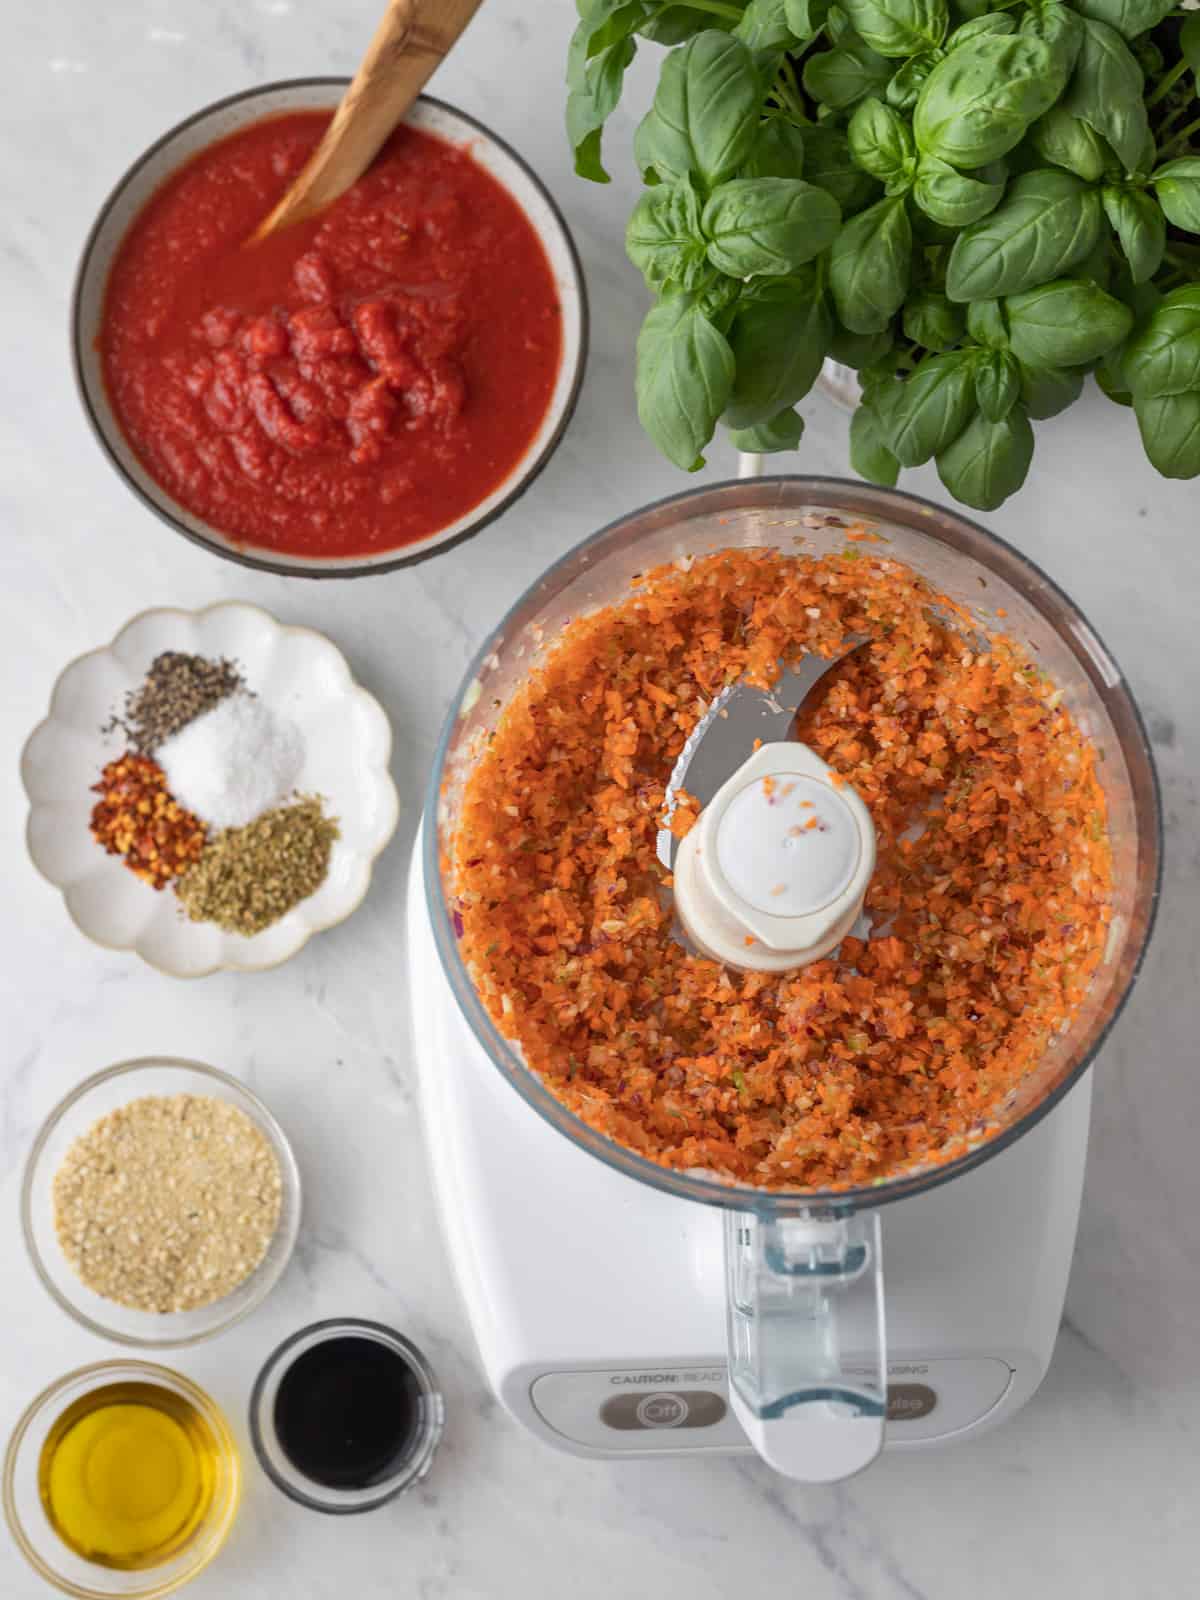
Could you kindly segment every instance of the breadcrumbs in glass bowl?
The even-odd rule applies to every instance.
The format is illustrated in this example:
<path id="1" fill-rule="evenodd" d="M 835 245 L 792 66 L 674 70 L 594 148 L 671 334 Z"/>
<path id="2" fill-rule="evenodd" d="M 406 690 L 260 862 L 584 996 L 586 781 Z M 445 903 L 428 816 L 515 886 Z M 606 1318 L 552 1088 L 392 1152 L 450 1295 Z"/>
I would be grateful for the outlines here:
<path id="1" fill-rule="evenodd" d="M 301 1201 L 299 1172 L 286 1135 L 265 1105 L 235 1077 L 197 1062 L 157 1057 L 116 1064 L 84 1080 L 57 1105 L 39 1131 L 27 1160 L 21 1191 L 22 1228 L 32 1264 L 51 1297 L 75 1320 L 101 1336 L 129 1346 L 161 1349 L 193 1344 L 221 1332 L 251 1313 L 278 1282 L 290 1258 L 299 1228 Z M 190 1131 L 200 1135 L 198 1193 L 207 1212 L 175 1240 L 148 1239 L 144 1250 L 128 1239 L 116 1238 L 86 1266 L 70 1233 L 71 1221 L 84 1203 L 92 1221 L 114 1230 L 162 1232 L 163 1217 L 185 1216 L 192 1191 L 180 1157 L 181 1128 L 173 1126 L 173 1113 L 186 1103 L 194 1114 Z M 165 1187 L 174 1180 L 182 1209 L 157 1206 L 139 1223 L 138 1194 L 146 1189 L 151 1174 L 129 1166 L 135 1133 L 143 1155 L 156 1149 L 180 1161 L 180 1172 L 161 1176 Z M 106 1166 L 106 1153 L 90 1148 L 115 1132 L 125 1145 L 99 1196 L 91 1179 Z M 123 1179 L 133 1199 L 123 1210 L 111 1179 Z M 252 1217 L 250 1188 L 259 1189 L 264 1217 Z M 220 1146 L 227 1140 L 232 1167 L 227 1173 Z M 247 1204 L 235 1205 L 239 1185 Z"/>
<path id="2" fill-rule="evenodd" d="M 951 1158 L 981 1136 L 1076 1011 L 1103 956 L 1111 912 L 1112 861 L 1094 753 L 1052 684 L 1011 639 L 991 633 L 902 563 L 862 546 L 821 557 L 759 549 L 727 551 L 645 574 L 627 599 L 571 621 L 509 702 L 465 786 L 451 864 L 462 958 L 495 1025 L 564 1106 L 602 1134 L 663 1166 L 771 1189 L 843 1189 L 871 1185 Z M 686 949 L 675 930 L 670 875 L 656 855 L 668 780 L 685 741 L 718 691 L 741 678 L 767 690 L 782 667 L 809 653 L 835 658 L 867 638 L 822 680 L 820 699 L 794 731 L 862 796 L 877 829 L 878 865 L 867 895 L 868 936 L 845 939 L 831 957 L 785 975 L 735 972 Z M 671 824 L 686 833 L 697 808 L 681 804 Z"/>

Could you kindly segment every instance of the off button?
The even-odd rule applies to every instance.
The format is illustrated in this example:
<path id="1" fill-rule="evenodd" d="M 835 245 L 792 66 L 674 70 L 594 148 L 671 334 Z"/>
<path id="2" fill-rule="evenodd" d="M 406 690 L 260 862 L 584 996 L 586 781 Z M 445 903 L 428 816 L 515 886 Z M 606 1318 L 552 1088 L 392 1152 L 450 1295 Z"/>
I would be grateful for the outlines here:
<path id="1" fill-rule="evenodd" d="M 688 1390 L 684 1391 L 658 1391 L 640 1395 L 628 1392 L 610 1396 L 600 1408 L 600 1419 L 607 1427 L 625 1431 L 663 1430 L 678 1428 L 691 1430 L 712 1427 L 722 1422 L 727 1413 L 726 1401 L 718 1394 L 707 1390 Z"/>
<path id="2" fill-rule="evenodd" d="M 644 1396 L 636 1406 L 636 1416 L 639 1423 L 646 1428 L 671 1428 L 682 1425 L 688 1417 L 689 1407 L 686 1400 L 679 1394 L 666 1392 Z"/>

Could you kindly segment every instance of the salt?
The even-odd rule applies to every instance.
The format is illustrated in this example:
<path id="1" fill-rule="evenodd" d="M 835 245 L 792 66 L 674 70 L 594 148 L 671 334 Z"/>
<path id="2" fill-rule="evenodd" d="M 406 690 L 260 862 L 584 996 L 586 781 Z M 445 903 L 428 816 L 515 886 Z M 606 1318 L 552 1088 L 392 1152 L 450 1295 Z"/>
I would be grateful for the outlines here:
<path id="1" fill-rule="evenodd" d="M 215 829 L 244 826 L 292 795 L 304 765 L 305 753 L 302 736 L 294 723 L 271 712 L 259 699 L 244 693 L 233 693 L 161 744 L 155 756 L 165 772 L 169 790 L 179 803 Z"/>

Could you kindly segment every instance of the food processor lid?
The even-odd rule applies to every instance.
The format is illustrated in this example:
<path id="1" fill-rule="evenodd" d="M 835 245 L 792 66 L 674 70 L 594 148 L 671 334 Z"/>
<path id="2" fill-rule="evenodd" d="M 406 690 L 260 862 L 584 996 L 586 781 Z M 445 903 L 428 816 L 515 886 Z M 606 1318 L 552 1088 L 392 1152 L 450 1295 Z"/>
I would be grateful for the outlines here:
<path id="1" fill-rule="evenodd" d="M 876 858 L 875 833 L 870 814 L 855 790 L 805 744 L 789 741 L 762 745 L 726 780 L 681 843 L 675 866 L 675 905 L 682 924 L 692 941 L 710 958 L 744 970 L 784 972 L 823 958 L 847 935 L 860 914 Z"/>

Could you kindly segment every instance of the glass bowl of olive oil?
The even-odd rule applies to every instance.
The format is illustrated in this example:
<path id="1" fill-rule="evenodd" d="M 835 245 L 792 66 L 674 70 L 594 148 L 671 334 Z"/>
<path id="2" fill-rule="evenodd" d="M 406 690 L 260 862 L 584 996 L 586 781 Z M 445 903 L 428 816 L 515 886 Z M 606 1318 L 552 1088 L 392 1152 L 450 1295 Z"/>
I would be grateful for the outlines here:
<path id="1" fill-rule="evenodd" d="M 179 1588 L 205 1568 L 224 1546 L 236 1514 L 242 1478 L 239 1457 L 230 1427 L 214 1401 L 189 1379 L 158 1365 L 132 1360 L 96 1364 L 65 1375 L 37 1396 L 16 1425 L 5 1456 L 2 1489 L 5 1518 L 16 1543 L 37 1573 L 64 1593 L 85 1600 L 154 1600 Z"/>

